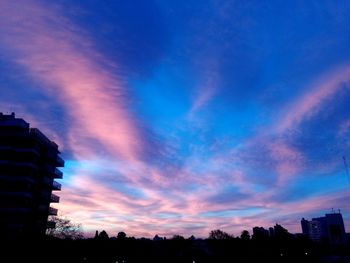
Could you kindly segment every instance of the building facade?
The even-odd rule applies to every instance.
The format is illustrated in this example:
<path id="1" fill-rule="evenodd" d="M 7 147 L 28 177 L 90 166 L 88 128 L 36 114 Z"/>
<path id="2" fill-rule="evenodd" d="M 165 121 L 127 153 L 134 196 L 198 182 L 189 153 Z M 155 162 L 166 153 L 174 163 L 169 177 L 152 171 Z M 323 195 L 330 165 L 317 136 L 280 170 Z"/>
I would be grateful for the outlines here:
<path id="1" fill-rule="evenodd" d="M 39 237 L 44 235 L 47 228 L 54 228 L 54 223 L 48 220 L 50 215 L 57 215 L 57 209 L 50 206 L 50 203 L 59 203 L 59 197 L 52 191 L 61 191 L 61 185 L 53 179 L 61 179 L 64 175 L 56 167 L 64 167 L 64 161 L 60 158 L 57 144 L 48 139 L 45 135 L 35 128 L 30 128 L 30 124 L 20 118 L 16 118 L 14 113 L 7 115 L 0 113 L 0 231 L 1 237 Z"/>
<path id="2" fill-rule="evenodd" d="M 307 236 L 312 240 L 317 241 L 324 241 L 329 243 L 333 245 L 341 245 L 346 243 L 346 234 L 343 220 L 342 216 L 340 212 L 337 213 L 333 213 L 327 214 L 323 217 L 314 218 L 310 221 L 303 218 L 301 221 L 301 225 L 303 234 Z"/>

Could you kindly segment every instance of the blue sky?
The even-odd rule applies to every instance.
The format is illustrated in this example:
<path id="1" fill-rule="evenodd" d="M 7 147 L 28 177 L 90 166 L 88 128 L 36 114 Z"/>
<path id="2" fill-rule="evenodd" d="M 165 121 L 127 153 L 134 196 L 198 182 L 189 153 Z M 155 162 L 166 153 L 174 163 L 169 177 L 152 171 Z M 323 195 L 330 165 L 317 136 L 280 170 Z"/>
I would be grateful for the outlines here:
<path id="1" fill-rule="evenodd" d="M 5 0 L 0 3 L 0 108 L 2 112 L 15 112 L 58 143 L 66 163 L 60 204 L 56 205 L 62 215 L 82 224 L 87 233 L 105 229 L 112 235 L 122 231 L 135 236 L 171 235 L 175 234 L 205 236 L 214 228 L 238 235 L 244 229 L 250 229 L 256 225 L 268 227 L 278 222 L 293 232 L 300 232 L 299 219 L 321 216 L 333 209 L 341 209 L 348 230 L 350 226 L 349 184 L 342 157 L 350 158 L 350 22 L 348 1 L 160 1 L 48 1 L 32 0 L 19 3 Z"/>

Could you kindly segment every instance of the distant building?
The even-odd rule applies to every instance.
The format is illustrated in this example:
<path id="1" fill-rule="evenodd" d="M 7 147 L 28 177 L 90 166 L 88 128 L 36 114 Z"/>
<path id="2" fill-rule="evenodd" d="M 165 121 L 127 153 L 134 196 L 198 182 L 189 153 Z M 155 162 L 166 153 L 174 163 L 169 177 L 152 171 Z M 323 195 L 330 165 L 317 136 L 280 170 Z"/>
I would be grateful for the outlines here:
<path id="1" fill-rule="evenodd" d="M 307 234 L 309 233 L 309 221 L 304 219 L 305 218 L 302 218 L 301 223 L 302 233 L 306 235 Z"/>
<path id="2" fill-rule="evenodd" d="M 269 238 L 278 238 L 283 239 L 288 238 L 292 235 L 288 232 L 289 231 L 282 226 L 278 224 L 274 225 L 276 226 L 270 227 L 268 228 L 270 229 L 266 229 L 263 227 L 257 227 L 257 226 L 253 228 L 253 239 L 262 240 Z"/>
<path id="3" fill-rule="evenodd" d="M 50 206 L 50 203 L 59 203 L 59 197 L 51 192 L 61 190 L 61 185 L 54 180 L 55 178 L 60 179 L 64 176 L 56 167 L 64 167 L 64 162 L 59 156 L 60 153 L 56 144 L 50 140 L 36 128 L 30 128 L 30 124 L 22 119 L 16 118 L 14 113 L 7 115 L 0 113 L 0 238 L 5 236 L 18 237 L 39 237 L 44 235 L 47 228 L 53 228 L 55 223 L 48 221 L 48 215 L 57 215 L 57 209 Z"/>
<path id="4" fill-rule="evenodd" d="M 323 217 L 314 218 L 310 221 L 303 218 L 301 221 L 301 226 L 303 234 L 307 236 L 311 239 L 315 241 L 324 241 L 328 242 L 333 245 L 345 244 L 346 240 L 346 236 L 344 224 L 342 216 L 340 212 L 334 213 L 327 214 Z"/>
<path id="5" fill-rule="evenodd" d="M 290 237 L 290 234 L 287 229 L 280 225 L 276 223 L 276 224 L 273 228 L 274 237 L 279 238 L 286 238 Z"/>
<path id="6" fill-rule="evenodd" d="M 262 227 L 254 227 L 253 230 L 253 239 L 265 239 L 269 237 L 269 231 Z"/>

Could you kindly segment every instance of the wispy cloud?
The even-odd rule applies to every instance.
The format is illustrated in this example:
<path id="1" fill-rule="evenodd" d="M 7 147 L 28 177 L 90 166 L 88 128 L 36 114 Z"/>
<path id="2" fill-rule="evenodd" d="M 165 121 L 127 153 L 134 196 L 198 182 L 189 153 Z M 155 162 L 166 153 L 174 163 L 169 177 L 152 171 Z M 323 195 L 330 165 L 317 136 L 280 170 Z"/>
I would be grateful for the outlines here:
<path id="1" fill-rule="evenodd" d="M 306 121 L 311 118 L 315 116 L 319 111 L 319 110 L 326 101 L 330 99 L 341 89 L 349 85 L 350 66 L 346 65 L 341 67 L 335 71 L 321 76 L 318 80 L 314 81 L 314 83 L 305 87 L 306 93 L 289 105 L 286 110 L 283 118 L 276 127 L 277 132 L 284 132 L 290 129 L 295 129 L 302 121 Z"/>
<path id="2" fill-rule="evenodd" d="M 84 31 L 63 17 L 53 6 L 43 5 L 39 2 L 30 1 L 22 5 L 17 5 L 10 1 L 3 1 L 2 5 L 1 20 L 2 41 L 10 52 L 20 55 L 15 55 L 14 61 L 23 67 L 26 72 L 32 76 L 33 81 L 52 96 L 58 99 L 66 108 L 73 120 L 71 130 L 73 136 L 78 139 L 81 133 L 101 143 L 107 149 L 117 154 L 122 158 L 131 159 L 136 159 L 139 152 L 142 148 L 135 119 L 129 112 L 128 94 L 123 85 L 123 76 L 118 70 L 118 66 L 101 56 L 95 49 L 92 42 Z"/>
<path id="3" fill-rule="evenodd" d="M 278 220 L 282 222 L 297 221 L 301 215 L 326 210 L 329 202 L 340 207 L 349 208 L 344 198 L 348 195 L 341 189 L 334 187 L 327 192 L 316 188 L 300 190 L 296 185 L 305 181 L 311 169 L 314 177 L 322 172 L 327 177 L 324 167 L 331 170 L 336 166 L 313 163 L 322 159 L 310 155 L 316 153 L 328 157 L 326 150 L 310 150 L 306 136 L 309 130 L 320 123 L 322 114 L 330 104 L 337 104 L 335 95 L 345 90 L 348 94 L 350 67 L 346 65 L 319 77 L 314 77 L 316 81 L 302 87 L 305 92 L 280 109 L 272 118 L 273 124 L 253 128 L 257 134 L 238 139 L 230 137 L 230 133 L 223 139 L 213 131 L 212 137 L 220 137 L 208 143 L 202 128 L 210 125 L 203 110 L 212 111 L 210 105 L 220 94 L 222 77 L 218 58 L 204 60 L 197 64 L 203 63 L 198 71 L 200 76 L 194 81 L 195 87 L 190 96 L 195 94 L 192 104 L 187 109 L 187 116 L 181 116 L 181 135 L 177 135 L 176 131 L 167 136 L 154 138 L 151 131 L 142 126 L 141 117 L 135 114 L 133 102 L 126 80 L 126 75 L 116 58 L 111 59 L 96 48 L 88 33 L 65 16 L 63 8 L 58 5 L 31 0 L 18 4 L 7 0 L 0 2 L 0 47 L 4 54 L 3 59 L 19 66 L 29 85 L 45 94 L 51 100 L 44 103 L 49 109 L 53 100 L 61 105 L 66 115 L 65 134 L 49 122 L 37 122 L 36 112 L 24 113 L 23 117 L 39 128 L 49 131 L 49 137 L 58 141 L 74 160 L 68 160 L 61 203 L 57 205 L 61 213 L 84 225 L 86 230 L 105 229 L 115 234 L 122 230 L 131 235 L 144 236 L 182 234 L 189 233 L 204 237 L 212 229 L 219 228 L 238 235 L 242 229 L 260 225 L 269 227 Z M 327 140 L 335 139 L 336 150 L 340 151 L 338 139 L 349 141 L 347 137 L 350 125 L 347 116 L 327 125 L 336 127 L 327 134 Z M 24 112 L 22 107 L 14 105 L 15 109 Z M 224 143 L 213 146 L 220 138 Z M 202 125 L 195 125 L 199 118 Z M 216 52 L 211 52 L 211 57 L 215 57 Z M 225 127 L 229 130 L 240 127 Z M 151 96 L 157 96 L 156 89 Z M 307 194 L 311 191 L 319 195 Z"/>
<path id="4" fill-rule="evenodd" d="M 208 78 L 203 85 L 199 90 L 199 94 L 195 101 L 194 102 L 190 111 L 190 113 L 192 113 L 198 110 L 203 107 L 210 101 L 217 91 L 218 87 L 217 88 L 218 82 L 217 75 L 216 77 L 217 73 L 213 73 L 208 76 Z"/>

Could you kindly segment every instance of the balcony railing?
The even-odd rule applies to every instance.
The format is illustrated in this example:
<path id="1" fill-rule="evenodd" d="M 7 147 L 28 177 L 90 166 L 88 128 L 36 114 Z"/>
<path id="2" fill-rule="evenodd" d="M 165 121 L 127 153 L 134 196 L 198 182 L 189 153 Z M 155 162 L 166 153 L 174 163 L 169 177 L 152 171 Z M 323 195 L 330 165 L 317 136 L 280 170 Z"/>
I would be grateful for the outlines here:
<path id="1" fill-rule="evenodd" d="M 59 156 L 57 156 L 56 163 L 58 167 L 63 167 L 64 165 L 64 160 Z"/>
<path id="2" fill-rule="evenodd" d="M 32 184 L 34 183 L 34 179 L 32 177 L 26 176 L 13 176 L 6 174 L 2 174 L 4 175 L 0 175 L 0 181 L 4 183 L 17 184 L 15 185 Z"/>
<path id="3" fill-rule="evenodd" d="M 61 184 L 55 181 L 53 181 L 52 188 L 52 190 L 59 190 L 57 191 L 61 190 Z"/>
<path id="4" fill-rule="evenodd" d="M 18 168 L 22 168 L 27 169 L 29 168 L 37 171 L 38 167 L 35 163 L 31 162 L 23 162 L 7 160 L 0 160 L 0 166 L 9 166 Z"/>
<path id="5" fill-rule="evenodd" d="M 32 210 L 28 208 L 4 208 L 0 207 L 0 214 L 5 213 L 9 215 L 24 214 L 29 214 Z"/>
<path id="6" fill-rule="evenodd" d="M 33 199 L 33 194 L 29 192 L 25 191 L 18 191 L 14 192 L 10 191 L 0 191 L 0 197 L 5 199 L 4 200 L 4 201 L 9 200 L 18 200 L 25 199 L 23 200 Z"/>
<path id="7" fill-rule="evenodd" d="M 10 146 L 0 146 L 0 151 L 7 151 L 5 152 L 12 150 L 12 147 Z"/>
<path id="8" fill-rule="evenodd" d="M 53 179 L 50 177 L 46 177 L 45 175 L 42 179 L 42 184 L 45 186 L 52 187 Z"/>
<path id="9" fill-rule="evenodd" d="M 50 202 L 53 203 L 58 203 L 60 199 L 60 197 L 54 194 L 51 194 Z"/>
<path id="10" fill-rule="evenodd" d="M 26 122 L 22 119 L 10 119 L 6 120 L 2 120 L 0 123 L 0 126 L 3 127 L 19 127 L 24 129 L 28 129 L 29 127 L 29 123 Z"/>
<path id="11" fill-rule="evenodd" d="M 54 178 L 61 179 L 63 178 L 63 174 L 59 169 L 55 168 L 54 174 Z"/>
<path id="12" fill-rule="evenodd" d="M 56 217 L 58 210 L 58 209 L 51 207 L 49 207 L 49 215 L 55 215 Z"/>
<path id="13" fill-rule="evenodd" d="M 38 138 L 42 141 L 44 141 L 46 144 L 51 145 L 56 149 L 58 149 L 58 148 L 57 144 L 48 139 L 39 129 L 35 128 L 30 128 L 30 133 L 37 137 Z"/>

